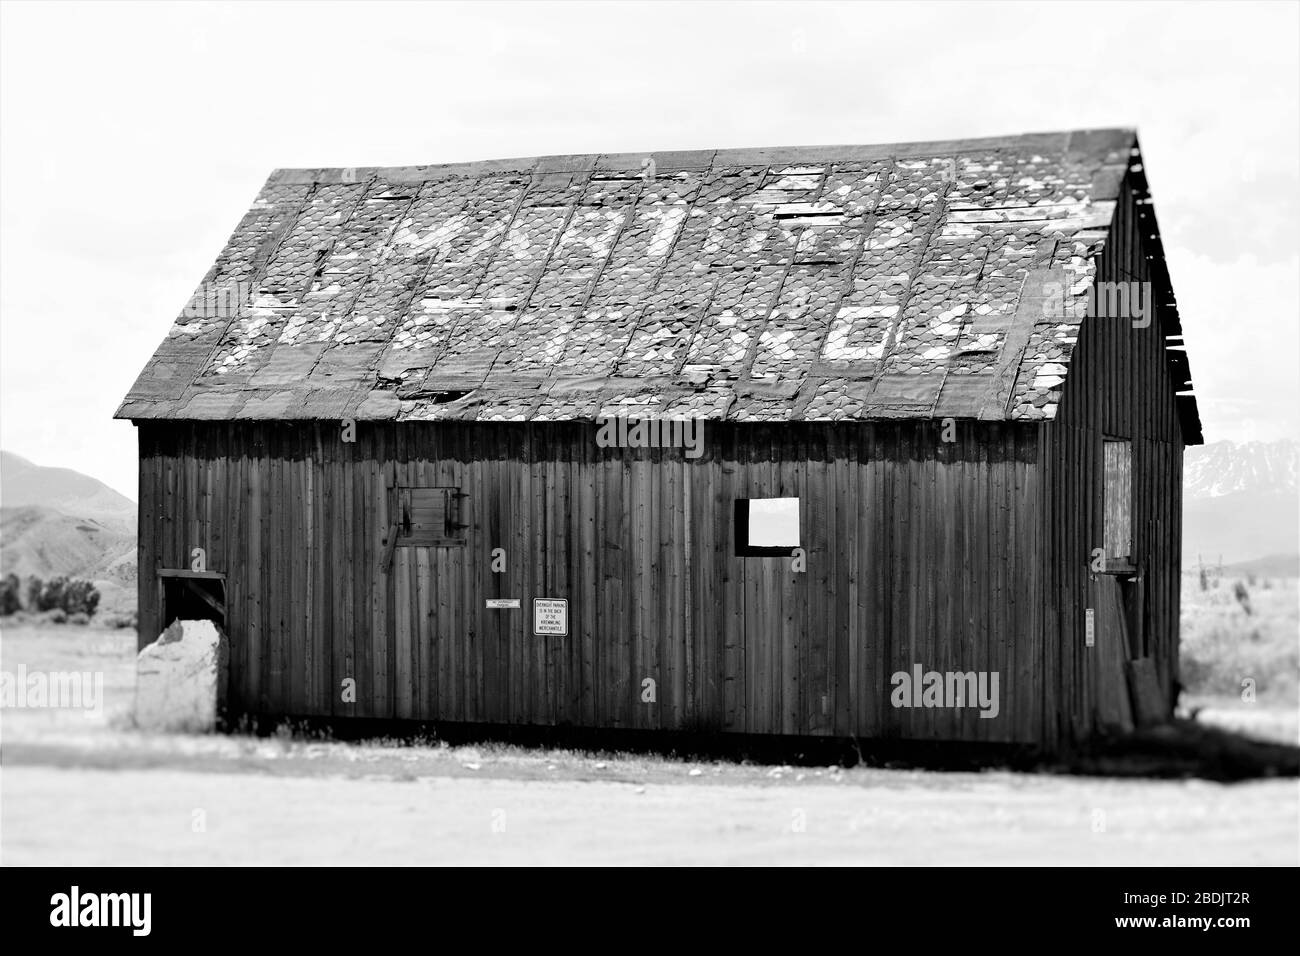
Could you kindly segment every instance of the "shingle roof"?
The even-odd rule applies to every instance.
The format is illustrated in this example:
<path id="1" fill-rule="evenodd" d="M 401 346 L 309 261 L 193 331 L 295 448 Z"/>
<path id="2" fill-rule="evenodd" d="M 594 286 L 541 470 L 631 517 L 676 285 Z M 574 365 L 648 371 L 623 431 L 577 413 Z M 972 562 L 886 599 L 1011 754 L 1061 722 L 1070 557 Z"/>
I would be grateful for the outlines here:
<path id="1" fill-rule="evenodd" d="M 1051 282 L 1064 285 L 1066 305 L 1086 295 L 1136 137 L 1131 130 L 1100 130 L 938 143 L 577 156 L 402 168 L 275 171 L 117 412 L 120 418 L 226 419 L 581 420 L 613 415 L 767 421 L 907 417 L 1052 418 L 1080 320 L 1041 308 Z"/>

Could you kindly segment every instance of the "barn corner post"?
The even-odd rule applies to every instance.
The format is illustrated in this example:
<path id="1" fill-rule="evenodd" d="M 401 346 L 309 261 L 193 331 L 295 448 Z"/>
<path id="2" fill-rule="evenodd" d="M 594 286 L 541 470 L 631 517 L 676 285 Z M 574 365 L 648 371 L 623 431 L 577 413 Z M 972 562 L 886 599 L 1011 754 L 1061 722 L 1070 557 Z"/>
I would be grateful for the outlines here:
<path id="1" fill-rule="evenodd" d="M 154 478 L 154 457 L 147 432 L 140 422 L 133 422 L 138 451 L 137 516 L 137 589 L 136 650 L 140 651 L 157 637 L 156 608 L 160 602 L 160 596 L 155 593 L 160 585 L 155 573 L 156 567 L 152 544 L 152 530 L 157 524 L 153 510 L 156 506 L 152 482 Z"/>
<path id="2" fill-rule="evenodd" d="M 140 449 L 140 642 L 178 608 L 225 607 L 234 698 L 252 715 L 464 724 L 845 738 L 919 749 L 932 743 L 1051 749 L 1171 706 L 1177 666 L 1177 562 L 1182 445 L 1201 440 L 1174 301 L 1132 130 L 1094 130 L 924 144 L 585 156 L 354 172 L 314 170 L 275 172 L 117 413 L 136 422 Z"/>

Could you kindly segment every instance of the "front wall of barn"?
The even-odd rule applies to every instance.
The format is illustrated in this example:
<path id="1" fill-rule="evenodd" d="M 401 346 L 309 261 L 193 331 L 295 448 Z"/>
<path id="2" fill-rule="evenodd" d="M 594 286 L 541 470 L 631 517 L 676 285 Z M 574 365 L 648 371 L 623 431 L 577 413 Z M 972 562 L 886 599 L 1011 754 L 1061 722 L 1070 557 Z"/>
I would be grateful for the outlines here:
<path id="1" fill-rule="evenodd" d="M 140 641 L 147 644 L 163 629 L 168 573 L 203 573 L 220 582 L 231 643 L 231 709 L 261 715 L 377 717 L 493 723 L 1038 743 L 1055 720 L 1044 720 L 1048 561 L 1042 551 L 1039 425 L 960 422 L 944 442 L 942 422 L 787 426 L 704 423 L 702 456 L 689 459 L 682 449 L 599 448 L 595 424 L 455 423 L 359 424 L 350 442 L 339 423 L 140 423 Z M 736 556 L 734 501 L 762 497 L 798 497 L 804 569 L 791 557 Z M 998 715 L 982 718 L 978 706 L 894 706 L 892 675 L 921 671 L 998 674 Z M 391 541 L 402 488 L 456 488 L 461 543 L 423 547 Z M 533 598 L 567 599 L 568 636 L 534 634 Z M 519 608 L 489 608 L 486 602 L 519 599 Z"/>

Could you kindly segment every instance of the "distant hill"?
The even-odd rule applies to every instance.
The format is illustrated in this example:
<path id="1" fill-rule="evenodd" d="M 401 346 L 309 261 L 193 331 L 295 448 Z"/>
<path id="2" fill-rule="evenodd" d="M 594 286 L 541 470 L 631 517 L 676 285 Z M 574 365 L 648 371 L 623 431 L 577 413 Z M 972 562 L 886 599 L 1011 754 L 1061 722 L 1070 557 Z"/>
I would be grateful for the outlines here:
<path id="1" fill-rule="evenodd" d="M 34 575 L 43 578 L 61 575 L 128 584 L 136 580 L 136 504 L 98 480 L 71 469 L 40 466 L 13 453 L 0 451 L 0 574 Z"/>
<path id="2" fill-rule="evenodd" d="M 0 508 L 0 574 L 14 573 L 23 578 L 34 575 L 43 579 L 60 575 L 96 580 L 103 579 L 126 584 L 136 578 L 136 537 L 134 528 L 127 529 L 92 518 L 75 517 L 38 506 Z"/>
<path id="3" fill-rule="evenodd" d="M 1194 568 L 1200 560 L 1208 564 L 1240 565 L 1265 559 L 1270 567 L 1283 569 L 1294 566 L 1300 554 L 1300 505 L 1297 493 L 1297 443 L 1290 440 L 1271 442 L 1250 442 L 1239 444 L 1226 441 L 1186 449 L 1184 463 L 1183 567 Z"/>
<path id="4" fill-rule="evenodd" d="M 109 524 L 134 528 L 136 521 L 136 503 L 97 479 L 68 468 L 40 466 L 12 452 L 0 451 L 0 508 L 18 508 L 35 505 L 75 517 L 94 518 Z"/>
<path id="5" fill-rule="evenodd" d="M 1271 555 L 1249 561 L 1224 566 L 1223 570 L 1225 574 L 1242 575 L 1252 575 L 1265 578 L 1291 578 L 1300 577 L 1300 554 L 1290 554 L 1286 555 Z"/>

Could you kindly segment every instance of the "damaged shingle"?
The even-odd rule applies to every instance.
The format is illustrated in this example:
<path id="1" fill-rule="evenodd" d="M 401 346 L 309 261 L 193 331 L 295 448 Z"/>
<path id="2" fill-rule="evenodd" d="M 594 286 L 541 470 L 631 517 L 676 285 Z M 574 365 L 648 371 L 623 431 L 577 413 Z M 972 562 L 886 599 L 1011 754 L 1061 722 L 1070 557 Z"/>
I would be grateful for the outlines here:
<path id="1" fill-rule="evenodd" d="M 118 411 L 121 417 L 315 418 L 348 413 L 364 419 L 583 420 L 605 415 L 724 418 L 739 421 L 836 420 L 945 414 L 1037 419 L 1054 415 L 1079 329 L 1072 305 L 1089 295 L 1119 189 L 1137 142 L 1131 131 L 1095 131 L 904 147 L 853 147 L 568 157 L 396 169 L 291 171 L 274 173 Z M 1067 306 L 1026 326 L 1026 281 L 1058 280 Z"/>

